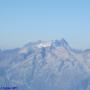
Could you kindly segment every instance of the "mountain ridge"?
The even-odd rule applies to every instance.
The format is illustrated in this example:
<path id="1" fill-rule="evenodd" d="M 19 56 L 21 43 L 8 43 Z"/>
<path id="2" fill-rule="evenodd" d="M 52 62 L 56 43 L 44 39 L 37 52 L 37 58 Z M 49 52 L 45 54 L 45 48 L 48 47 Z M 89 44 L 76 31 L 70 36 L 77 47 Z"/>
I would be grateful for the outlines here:
<path id="1" fill-rule="evenodd" d="M 80 51 L 76 50 L 76 51 L 70 47 L 66 40 L 62 39 L 63 40 L 45 41 L 39 41 L 27 44 L 22 47 L 18 49 L 0 51 L 0 73 L 1 71 L 0 78 L 0 85 L 5 85 L 12 86 L 14 85 L 18 87 L 18 90 L 57 90 L 90 90 L 90 68 L 90 50 L 88 49 L 85 51 Z M 5 82 L 7 81 L 8 83 Z"/>

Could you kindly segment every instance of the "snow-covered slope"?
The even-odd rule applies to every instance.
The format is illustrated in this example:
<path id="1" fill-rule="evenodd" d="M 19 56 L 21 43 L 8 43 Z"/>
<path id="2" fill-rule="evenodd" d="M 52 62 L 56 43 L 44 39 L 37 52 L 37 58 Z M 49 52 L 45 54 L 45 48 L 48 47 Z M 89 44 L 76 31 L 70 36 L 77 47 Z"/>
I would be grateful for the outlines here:
<path id="1" fill-rule="evenodd" d="M 46 41 L 41 41 L 30 43 L 21 48 L 17 49 L 10 50 L 0 51 L 0 86 L 6 86 L 10 87 L 14 86 L 18 87 L 15 89 L 20 90 L 90 90 L 90 50 L 88 49 L 84 51 L 76 50 L 71 48 L 67 42 L 63 39 L 62 40 Z"/>

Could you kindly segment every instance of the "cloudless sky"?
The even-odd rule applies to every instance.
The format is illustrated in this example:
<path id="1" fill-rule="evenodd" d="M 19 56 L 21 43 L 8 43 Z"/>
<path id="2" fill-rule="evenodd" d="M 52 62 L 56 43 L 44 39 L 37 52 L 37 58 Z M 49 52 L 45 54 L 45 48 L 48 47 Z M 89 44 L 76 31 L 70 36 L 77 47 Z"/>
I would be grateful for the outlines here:
<path id="1" fill-rule="evenodd" d="M 64 38 L 67 40 L 72 47 L 85 49 L 86 48 L 90 48 L 90 0 L 0 0 L 0 48 L 11 48 L 20 47 L 27 43 L 31 41 L 43 40 L 47 41 L 48 40 L 52 40 Z"/>

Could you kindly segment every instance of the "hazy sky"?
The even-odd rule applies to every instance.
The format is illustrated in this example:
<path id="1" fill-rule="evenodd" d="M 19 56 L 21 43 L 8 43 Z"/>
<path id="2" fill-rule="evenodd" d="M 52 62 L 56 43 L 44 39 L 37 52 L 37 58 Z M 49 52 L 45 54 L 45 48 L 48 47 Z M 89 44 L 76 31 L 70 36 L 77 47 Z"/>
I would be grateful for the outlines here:
<path id="1" fill-rule="evenodd" d="M 90 0 L 0 0 L 0 48 L 10 48 L 23 46 L 25 44 L 31 41 L 44 40 L 49 40 L 65 38 L 69 43 L 72 47 L 84 48 L 90 48 Z"/>

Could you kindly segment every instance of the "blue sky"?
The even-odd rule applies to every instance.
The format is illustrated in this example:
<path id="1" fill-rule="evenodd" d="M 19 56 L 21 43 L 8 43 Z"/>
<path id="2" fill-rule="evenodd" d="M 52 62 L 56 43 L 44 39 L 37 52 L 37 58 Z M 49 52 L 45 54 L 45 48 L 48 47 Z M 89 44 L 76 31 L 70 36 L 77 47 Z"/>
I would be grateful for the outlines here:
<path id="1" fill-rule="evenodd" d="M 90 0 L 0 0 L 0 48 L 13 48 L 22 46 L 27 43 L 31 41 L 44 40 L 52 40 L 64 38 L 67 40 L 72 47 L 85 49 L 86 48 L 90 48 Z"/>

